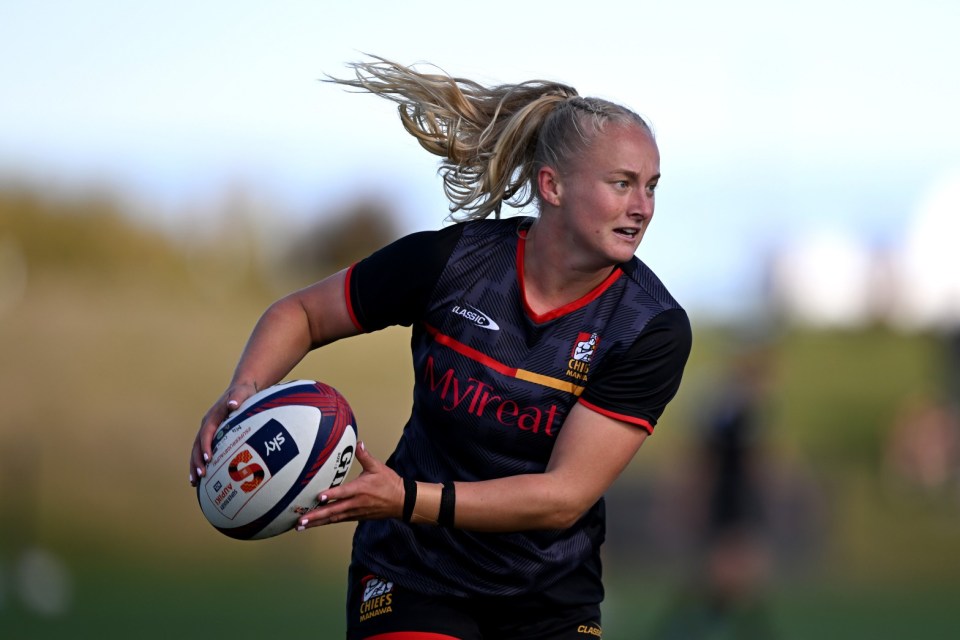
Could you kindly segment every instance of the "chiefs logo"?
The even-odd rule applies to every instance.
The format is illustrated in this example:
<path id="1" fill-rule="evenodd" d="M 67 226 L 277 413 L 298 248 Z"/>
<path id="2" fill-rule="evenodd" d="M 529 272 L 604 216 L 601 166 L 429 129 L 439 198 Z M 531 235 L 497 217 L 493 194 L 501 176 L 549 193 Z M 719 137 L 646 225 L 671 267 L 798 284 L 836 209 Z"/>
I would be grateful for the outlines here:
<path id="1" fill-rule="evenodd" d="M 579 381 L 586 382 L 589 372 L 591 360 L 597 348 L 600 339 L 597 333 L 590 333 L 580 332 L 573 346 L 567 365 L 566 375 Z"/>
<path id="2" fill-rule="evenodd" d="M 394 583 L 377 576 L 369 575 L 361 579 L 364 587 L 363 601 L 360 607 L 360 622 L 382 615 L 392 613 Z"/>
<path id="3" fill-rule="evenodd" d="M 597 333 L 589 333 L 580 332 L 571 354 L 571 359 L 580 362 L 589 363 L 597 347 L 599 341 L 599 337 Z"/>

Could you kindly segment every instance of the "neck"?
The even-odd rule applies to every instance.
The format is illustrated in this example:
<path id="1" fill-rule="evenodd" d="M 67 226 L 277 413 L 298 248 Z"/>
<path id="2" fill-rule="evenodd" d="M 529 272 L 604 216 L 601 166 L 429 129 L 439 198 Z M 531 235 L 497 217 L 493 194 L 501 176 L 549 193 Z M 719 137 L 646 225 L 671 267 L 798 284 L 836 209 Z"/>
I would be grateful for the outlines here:
<path id="1" fill-rule="evenodd" d="M 549 230 L 537 220 L 527 232 L 524 250 L 524 286 L 528 305 L 537 313 L 544 313 L 576 301 L 596 288 L 610 275 L 615 266 L 611 265 L 593 266 L 577 263 L 578 252 L 560 237 L 553 237 Z"/>

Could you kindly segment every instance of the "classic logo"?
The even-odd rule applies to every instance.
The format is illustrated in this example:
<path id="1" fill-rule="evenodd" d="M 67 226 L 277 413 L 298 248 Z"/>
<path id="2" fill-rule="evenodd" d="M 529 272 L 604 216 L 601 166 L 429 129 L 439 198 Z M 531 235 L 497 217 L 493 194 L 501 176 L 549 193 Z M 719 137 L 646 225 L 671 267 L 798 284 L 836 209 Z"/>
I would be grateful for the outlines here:
<path id="1" fill-rule="evenodd" d="M 589 372 L 591 360 L 595 352 L 600 339 L 597 333 L 590 333 L 580 332 L 573 346 L 570 359 L 568 359 L 566 375 L 578 380 L 586 382 Z"/>
<path id="2" fill-rule="evenodd" d="M 477 326 L 481 328 L 492 330 L 499 330 L 498 324 L 486 314 L 478 309 L 465 303 L 453 305 L 450 312 L 460 316 Z"/>
<path id="3" fill-rule="evenodd" d="M 360 607 L 360 618 L 361 622 L 377 616 L 392 612 L 393 583 L 373 575 L 368 575 L 362 579 L 364 586 L 363 602 Z"/>

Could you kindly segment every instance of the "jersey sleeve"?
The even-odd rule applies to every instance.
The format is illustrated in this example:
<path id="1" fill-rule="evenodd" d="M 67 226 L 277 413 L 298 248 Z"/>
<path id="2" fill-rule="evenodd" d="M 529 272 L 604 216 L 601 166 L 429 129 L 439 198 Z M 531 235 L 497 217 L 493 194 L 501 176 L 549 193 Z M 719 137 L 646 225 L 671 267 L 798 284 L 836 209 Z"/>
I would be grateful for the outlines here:
<path id="1" fill-rule="evenodd" d="M 640 426 L 651 433 L 667 405 L 677 392 L 692 344 L 692 333 L 688 317 L 681 308 L 664 311 L 651 320 L 624 355 L 612 361 L 607 360 L 590 380 L 578 402 L 604 415 Z"/>
<path id="2" fill-rule="evenodd" d="M 370 332 L 394 325 L 410 326 L 423 314 L 432 292 L 462 233 L 463 225 L 457 224 L 440 230 L 413 233 L 386 246 L 351 266 L 347 273 L 345 292 L 350 317 L 360 332 Z"/>

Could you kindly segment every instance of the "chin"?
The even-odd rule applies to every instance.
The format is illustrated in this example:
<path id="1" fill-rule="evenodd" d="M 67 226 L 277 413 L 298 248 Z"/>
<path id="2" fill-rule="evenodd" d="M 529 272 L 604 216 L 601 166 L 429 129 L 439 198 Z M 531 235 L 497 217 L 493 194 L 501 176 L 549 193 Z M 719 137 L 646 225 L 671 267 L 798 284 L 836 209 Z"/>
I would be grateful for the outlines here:
<path id="1" fill-rule="evenodd" d="M 610 252 L 608 255 L 612 263 L 617 264 L 628 262 L 634 257 L 640 245 L 636 245 L 631 248 L 621 248 L 615 251 Z"/>

